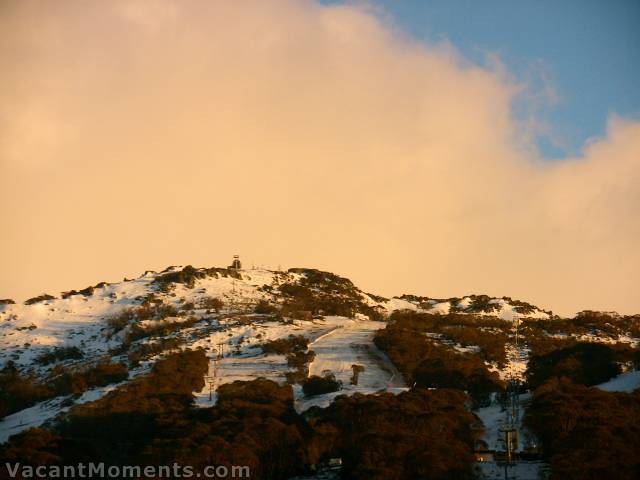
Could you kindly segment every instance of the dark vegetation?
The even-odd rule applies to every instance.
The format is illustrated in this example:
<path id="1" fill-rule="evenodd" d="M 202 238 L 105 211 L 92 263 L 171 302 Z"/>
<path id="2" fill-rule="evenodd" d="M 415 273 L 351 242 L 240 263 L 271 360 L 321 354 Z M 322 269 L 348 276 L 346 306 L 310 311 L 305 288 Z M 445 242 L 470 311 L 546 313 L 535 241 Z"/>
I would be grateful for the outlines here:
<path id="1" fill-rule="evenodd" d="M 561 318 L 557 317 L 547 320 L 523 320 L 522 328 L 526 335 L 539 336 L 544 333 L 569 336 L 592 335 L 603 337 L 616 338 L 622 335 L 628 335 L 632 337 L 640 338 L 640 315 L 621 316 L 613 313 L 589 311 L 582 311 L 572 318 Z"/>
<path id="2" fill-rule="evenodd" d="M 106 360 L 86 368 L 78 370 L 72 370 L 59 366 L 54 367 L 47 382 L 47 386 L 53 394 L 52 396 L 73 394 L 77 395 L 81 394 L 88 389 L 107 385 L 123 381 L 128 378 L 128 369 L 124 364 L 111 362 Z"/>
<path id="3" fill-rule="evenodd" d="M 302 352 L 307 350 L 309 342 L 303 335 L 290 335 L 290 337 L 267 341 L 262 345 L 262 349 L 265 354 L 275 354 L 286 355 L 292 353 Z"/>
<path id="4" fill-rule="evenodd" d="M 506 358 L 505 345 L 508 340 L 508 334 L 509 328 L 501 321 L 502 325 L 493 328 L 489 331 L 483 329 L 488 327 L 480 327 L 474 323 L 483 321 L 474 319 L 473 324 L 454 324 L 442 326 L 438 331 L 443 337 L 464 347 L 475 346 L 480 348 L 478 355 L 483 359 L 500 367 L 504 367 L 506 363 Z M 450 314 L 444 321 L 454 320 L 456 323 L 461 319 L 455 320 L 455 317 L 461 317 L 458 315 L 453 318 Z"/>
<path id="5" fill-rule="evenodd" d="M 314 375 L 307 378 L 302 382 L 303 391 L 306 396 L 311 396 L 335 392 L 342 389 L 342 382 L 336 379 L 335 375 L 330 372 L 325 372 L 323 376 Z"/>
<path id="6" fill-rule="evenodd" d="M 203 351 L 184 351 L 158 361 L 150 375 L 137 379 L 94 402 L 77 406 L 49 432 L 41 429 L 33 429 L 13 437 L 9 443 L 0 447 L 0 456 L 7 461 L 34 464 L 63 465 L 86 461 L 102 461 L 109 465 L 170 465 L 174 462 L 200 470 L 207 465 L 248 465 L 252 479 L 284 479 L 304 470 L 306 455 L 305 443 L 312 431 L 293 408 L 292 390 L 263 379 L 224 385 L 218 389 L 217 407 L 206 409 L 193 409 L 191 392 L 204 387 L 203 377 L 208 367 L 208 361 Z"/>
<path id="7" fill-rule="evenodd" d="M 207 296 L 201 299 L 199 303 L 200 307 L 207 310 L 213 310 L 211 311 L 219 312 L 224 305 L 223 301 L 219 298 Z"/>
<path id="8" fill-rule="evenodd" d="M 13 363 L 9 362 L 0 372 L 0 418 L 28 407 L 40 401 L 50 397 L 50 393 L 46 386 L 40 384 L 34 376 L 30 375 L 21 375 Z"/>
<path id="9" fill-rule="evenodd" d="M 153 356 L 158 355 L 166 351 L 181 348 L 186 343 L 184 339 L 177 337 L 170 337 L 168 338 L 161 338 L 155 341 L 137 344 L 127 352 L 127 358 L 132 366 L 137 366 L 141 361 L 146 360 Z"/>
<path id="10" fill-rule="evenodd" d="M 500 304 L 494 301 L 496 299 L 487 295 L 476 295 L 472 294 L 464 297 L 453 297 L 441 299 L 406 294 L 399 297 L 419 305 L 425 309 L 437 303 L 449 302 L 451 305 L 451 313 L 461 312 L 470 313 L 490 313 L 495 312 L 500 309 Z M 535 311 L 537 307 L 529 303 L 518 300 L 514 300 L 510 297 L 500 297 L 513 306 L 518 313 L 525 314 L 529 314 Z M 458 307 L 458 303 L 467 296 L 471 301 L 467 308 Z M 552 315 L 551 311 L 544 311 Z"/>
<path id="11" fill-rule="evenodd" d="M 56 299 L 55 298 L 55 297 L 48 294 L 42 294 L 42 295 L 35 297 L 29 299 L 24 302 L 25 305 L 31 305 L 39 302 Z"/>
<path id="12" fill-rule="evenodd" d="M 104 360 L 95 364 L 78 368 L 72 369 L 59 365 L 53 367 L 46 379 L 40 380 L 32 375 L 22 375 L 13 363 L 9 362 L 0 372 L 0 418 L 29 407 L 38 402 L 61 395 L 79 395 L 88 389 L 119 382 L 128 379 L 128 371 L 125 365 Z"/>
<path id="13" fill-rule="evenodd" d="M 615 349 L 607 345 L 599 343 L 577 343 L 566 348 L 558 349 L 542 355 L 532 356 L 529 361 L 527 372 L 527 382 L 531 388 L 536 388 L 552 378 L 566 377 L 575 383 L 590 386 L 602 383 L 619 374 L 620 370 Z"/>
<path id="14" fill-rule="evenodd" d="M 82 295 L 88 297 L 92 295 L 96 289 L 104 287 L 108 283 L 104 282 L 101 282 L 96 285 L 87 287 L 78 291 L 72 290 L 66 292 L 62 292 L 61 296 L 64 300 L 74 295 Z"/>
<path id="15" fill-rule="evenodd" d="M 632 394 L 604 391 L 590 386 L 602 383 L 619 374 L 623 367 L 637 369 L 640 365 L 640 351 L 624 343 L 611 343 L 581 342 L 578 338 L 583 335 L 614 338 L 624 335 L 637 336 L 640 317 L 585 311 L 572 318 L 556 318 L 549 320 L 523 322 L 523 330 L 531 355 L 526 375 L 529 386 L 536 389 L 526 413 L 525 423 L 541 442 L 543 455 L 551 466 L 553 479 L 598 479 L 606 477 L 628 479 L 640 478 L 640 390 Z"/>
<path id="16" fill-rule="evenodd" d="M 255 305 L 254 313 L 259 314 L 274 314 L 280 311 L 279 310 L 278 306 L 272 304 L 266 300 L 261 300 Z"/>
<path id="17" fill-rule="evenodd" d="M 313 315 L 333 315 L 349 317 L 353 317 L 357 312 L 368 316 L 372 319 L 381 319 L 382 315 L 379 310 L 364 303 L 357 289 L 350 280 L 331 273 L 312 269 L 305 269 L 295 268 L 288 271 L 292 273 L 300 273 L 304 275 L 298 283 L 285 283 L 279 286 L 280 291 L 285 297 L 283 308 L 283 313 L 300 311 L 309 312 Z"/>
<path id="18" fill-rule="evenodd" d="M 287 373 L 287 379 L 289 383 L 295 383 L 304 381 L 308 374 L 308 365 L 315 357 L 315 352 L 307 350 L 309 342 L 303 335 L 291 335 L 285 338 L 267 341 L 262 345 L 262 349 L 265 354 L 277 354 L 286 356 L 288 366 L 294 370 Z"/>
<path id="19" fill-rule="evenodd" d="M 35 358 L 35 362 L 41 365 L 48 365 L 56 362 L 68 360 L 78 360 L 83 358 L 84 356 L 83 352 L 76 346 L 72 346 L 70 347 L 57 347 L 51 350 L 42 353 Z"/>
<path id="20" fill-rule="evenodd" d="M 393 313 L 390 319 L 390 323 L 399 322 L 398 329 L 410 329 L 423 336 L 427 333 L 438 334 L 441 343 L 457 343 L 464 347 L 471 346 L 479 347 L 478 357 L 502 367 L 506 362 L 505 345 L 508 341 L 512 328 L 512 323 L 495 317 L 478 317 L 465 314 L 453 313 L 447 315 L 429 314 L 423 313 L 419 314 L 411 311 L 399 311 Z"/>
<path id="21" fill-rule="evenodd" d="M 470 478 L 473 448 L 478 434 L 475 417 L 465 409 L 465 394 L 453 391 L 413 391 L 396 396 L 389 394 L 369 396 L 340 397 L 328 410 L 314 409 L 307 420 L 294 410 L 292 389 L 264 379 L 222 385 L 218 390 L 218 401 L 215 407 L 202 409 L 193 408 L 191 392 L 202 388 L 208 362 L 203 351 L 184 351 L 158 361 L 150 374 L 119 388 L 97 401 L 75 407 L 48 430 L 30 429 L 11 438 L 9 442 L 0 446 L 0 456 L 6 462 L 36 465 L 67 465 L 98 460 L 109 465 L 192 465 L 197 472 L 207 465 L 248 465 L 253 479 L 286 479 L 310 470 L 310 466 L 335 457 L 343 457 L 346 479 L 419 479 Z"/>
<path id="22" fill-rule="evenodd" d="M 161 292 L 167 292 L 171 290 L 176 283 L 185 285 L 188 288 L 194 288 L 196 280 L 214 276 L 231 277 L 241 279 L 241 274 L 234 269 L 214 268 L 198 268 L 188 265 L 181 270 L 168 272 L 157 276 L 153 282 Z"/>
<path id="23" fill-rule="evenodd" d="M 527 346 L 530 350 L 530 357 L 544 355 L 557 350 L 570 347 L 579 342 L 574 337 L 564 337 L 560 338 L 548 336 L 543 332 L 529 331 L 524 338 Z"/>
<path id="24" fill-rule="evenodd" d="M 640 478 L 640 389 L 632 393 L 608 392 L 575 384 L 565 378 L 561 379 L 553 378 L 536 390 L 525 416 L 525 422 L 542 442 L 543 454 L 551 466 L 554 479 L 598 480 L 603 478 L 630 479 Z"/>
<path id="25" fill-rule="evenodd" d="M 486 295 L 469 295 L 472 301 L 468 308 L 464 311 L 475 313 L 481 313 L 479 312 L 490 313 L 500 309 L 500 305 L 497 303 L 492 303 L 493 298 Z"/>
<path id="26" fill-rule="evenodd" d="M 178 309 L 174 306 L 169 304 L 149 302 L 148 301 L 143 305 L 125 309 L 117 315 L 108 318 L 107 323 L 113 335 L 132 323 L 147 320 L 161 320 L 168 317 L 175 317 L 179 315 Z"/>
<path id="27" fill-rule="evenodd" d="M 293 353 L 289 353 L 286 357 L 288 366 L 294 370 L 287 372 L 286 376 L 288 383 L 301 383 L 307 378 L 309 371 L 308 364 L 314 360 L 315 356 L 315 352 L 311 350 L 305 351 L 300 351 Z"/>
<path id="28" fill-rule="evenodd" d="M 111 336 L 129 326 L 120 346 L 110 352 L 115 355 L 123 354 L 128 352 L 130 362 L 135 365 L 142 360 L 166 350 L 179 347 L 185 341 L 176 337 L 163 338 L 193 326 L 201 320 L 194 316 L 183 318 L 194 305 L 186 305 L 188 310 L 184 309 L 180 311 L 172 305 L 159 302 L 152 302 L 146 301 L 143 305 L 126 309 L 119 314 L 107 319 L 107 324 L 110 329 Z M 158 339 L 158 341 L 132 347 L 133 343 L 144 339 Z M 155 320 L 144 324 L 139 323 L 146 320 Z"/>
<path id="29" fill-rule="evenodd" d="M 377 332 L 374 340 L 376 345 L 385 352 L 403 375 L 409 384 L 415 383 L 417 387 L 453 388 L 468 391 L 476 406 L 484 404 L 489 400 L 491 392 L 502 391 L 503 385 L 497 374 L 489 370 L 479 354 L 462 353 L 434 341 L 425 334 L 439 329 L 448 317 L 408 312 L 398 312 L 393 314 L 387 327 Z"/>
<path id="30" fill-rule="evenodd" d="M 343 458 L 344 467 L 343 478 L 359 480 L 450 479 L 472 478 L 473 449 L 480 433 L 476 417 L 465 408 L 466 395 L 459 391 L 446 389 L 434 391 L 420 389 L 402 393 L 397 396 L 390 394 L 339 396 L 326 410 L 315 409 L 310 412 L 310 422 L 315 432 L 311 452 L 323 461 L 333 457 Z"/>
<path id="31" fill-rule="evenodd" d="M 153 337 L 164 337 L 178 331 L 191 327 L 200 321 L 197 317 L 190 317 L 184 320 L 177 320 L 173 321 L 167 320 L 160 320 L 155 323 L 143 326 L 137 324 L 133 324 L 125 339 L 125 343 L 130 343 L 141 339 Z"/>
<path id="32" fill-rule="evenodd" d="M 162 291 L 166 291 L 170 290 L 172 284 L 179 283 L 184 285 L 189 288 L 193 288 L 197 279 L 205 278 L 208 276 L 206 272 L 196 269 L 189 265 L 180 270 L 166 273 L 158 276 L 154 279 L 154 283 L 158 285 L 158 288 Z"/>

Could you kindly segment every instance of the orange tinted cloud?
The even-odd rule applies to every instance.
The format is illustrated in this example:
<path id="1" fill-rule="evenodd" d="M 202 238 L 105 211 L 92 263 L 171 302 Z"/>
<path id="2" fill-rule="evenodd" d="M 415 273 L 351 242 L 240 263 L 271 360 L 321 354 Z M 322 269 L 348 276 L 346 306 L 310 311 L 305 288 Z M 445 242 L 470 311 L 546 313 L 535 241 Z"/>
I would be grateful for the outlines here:
<path id="1" fill-rule="evenodd" d="M 3 224 L 0 296 L 21 297 L 79 287 L 172 264 L 225 265 L 233 252 L 264 266 L 314 266 L 348 276 L 365 289 L 388 295 L 406 292 L 435 296 L 486 293 L 519 297 L 566 314 L 586 308 L 640 311 L 639 279 L 640 189 L 640 125 L 620 119 L 611 120 L 607 137 L 589 144 L 581 158 L 545 163 L 530 146 L 531 118 L 525 125 L 511 116 L 511 102 L 527 87 L 510 81 L 500 64 L 489 70 L 470 65 L 449 45 L 425 45 L 407 39 L 363 6 L 322 6 L 310 1 L 114 2 L 82 1 L 5 3 L 0 18 L 0 70 L 0 121 L 0 165 Z"/>

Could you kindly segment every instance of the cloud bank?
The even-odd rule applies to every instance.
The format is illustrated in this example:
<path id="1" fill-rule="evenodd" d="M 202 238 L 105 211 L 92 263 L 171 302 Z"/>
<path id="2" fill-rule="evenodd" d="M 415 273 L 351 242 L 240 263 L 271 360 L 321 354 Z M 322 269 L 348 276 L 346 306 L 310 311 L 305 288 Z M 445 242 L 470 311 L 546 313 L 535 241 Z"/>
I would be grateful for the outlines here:
<path id="1" fill-rule="evenodd" d="M 407 38 L 365 5 L 323 6 L 310 1 L 75 1 L 5 1 L 0 8 L 0 199 L 2 210 L 0 297 L 19 298 L 79 287 L 172 264 L 225 265 L 236 252 L 247 261 L 269 266 L 310 266 L 336 271 L 370 291 L 388 295 L 406 292 L 443 297 L 481 292 L 522 298 L 564 314 L 587 308 L 640 312 L 640 124 L 612 117 L 606 137 L 589 143 L 581 157 L 557 162 L 543 161 L 532 146 L 530 118 L 525 125 L 512 116 L 511 102 L 528 87 L 513 81 L 498 63 L 488 70 L 467 63 L 450 44 L 424 45 Z"/>

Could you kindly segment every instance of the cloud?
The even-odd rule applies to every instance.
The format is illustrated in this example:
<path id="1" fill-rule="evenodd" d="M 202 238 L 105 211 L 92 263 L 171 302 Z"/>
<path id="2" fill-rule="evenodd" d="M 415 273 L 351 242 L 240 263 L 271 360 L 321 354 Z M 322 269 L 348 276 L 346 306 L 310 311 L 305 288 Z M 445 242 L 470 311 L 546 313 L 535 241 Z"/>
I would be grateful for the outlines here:
<path id="1" fill-rule="evenodd" d="M 497 63 L 488 69 L 468 64 L 450 44 L 425 45 L 411 40 L 363 5 L 324 6 L 310 1 L 253 1 L 108 2 L 82 1 L 9 3 L 0 17 L 0 70 L 11 73 L 0 77 L 0 168 L 3 223 L 1 295 L 18 297 L 77 287 L 172 264 L 225 265 L 231 254 L 241 253 L 246 261 L 273 266 L 312 266 L 342 273 L 373 292 L 388 294 L 411 293 L 446 296 L 485 292 L 522 298 L 564 313 L 590 308 L 638 311 L 640 208 L 640 124 L 612 118 L 606 138 L 594 140 L 579 158 L 550 163 L 539 158 L 526 137 L 527 127 L 513 117 L 511 105 L 523 88 Z"/>

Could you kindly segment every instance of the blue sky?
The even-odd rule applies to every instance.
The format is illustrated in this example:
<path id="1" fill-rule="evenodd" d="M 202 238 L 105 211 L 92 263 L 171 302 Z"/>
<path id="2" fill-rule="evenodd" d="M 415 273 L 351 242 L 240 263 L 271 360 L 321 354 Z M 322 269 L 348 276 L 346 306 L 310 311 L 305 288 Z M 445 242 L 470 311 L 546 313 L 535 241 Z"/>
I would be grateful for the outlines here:
<path id="1" fill-rule="evenodd" d="M 373 4 L 381 7 L 396 25 L 417 39 L 429 42 L 448 40 L 470 61 L 483 65 L 486 61 L 486 52 L 497 53 L 511 75 L 530 83 L 534 93 L 542 90 L 545 81 L 555 89 L 558 100 L 555 104 L 541 105 L 536 112 L 539 118 L 549 124 L 554 139 L 541 134 L 536 141 L 545 158 L 560 158 L 579 154 L 587 138 L 604 136 L 608 115 L 615 114 L 635 118 L 640 117 L 640 0 L 372 0 Z M 514 105 L 514 111 L 520 116 L 528 107 L 525 98 Z"/>

